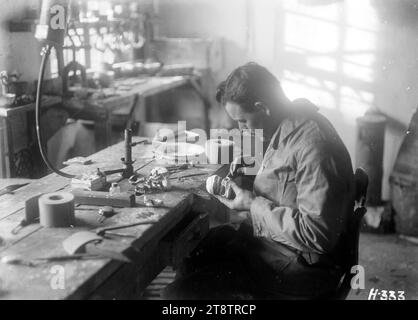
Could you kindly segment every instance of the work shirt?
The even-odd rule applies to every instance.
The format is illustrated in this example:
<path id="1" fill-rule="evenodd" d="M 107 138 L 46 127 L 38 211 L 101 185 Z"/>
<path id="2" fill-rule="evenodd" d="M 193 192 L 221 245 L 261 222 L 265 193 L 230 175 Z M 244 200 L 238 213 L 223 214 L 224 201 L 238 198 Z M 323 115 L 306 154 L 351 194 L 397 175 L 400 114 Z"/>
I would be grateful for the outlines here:
<path id="1" fill-rule="evenodd" d="M 254 192 L 256 197 L 252 204 L 250 212 L 253 228 L 256 237 L 263 237 L 288 246 L 302 252 L 324 254 L 330 254 L 337 246 L 345 229 L 349 215 L 353 214 L 354 198 L 354 176 L 349 153 L 332 125 L 326 118 L 316 111 L 316 107 L 306 100 L 298 100 L 294 105 L 302 105 L 304 110 L 290 113 L 279 125 L 266 150 L 262 164 L 254 182 Z"/>

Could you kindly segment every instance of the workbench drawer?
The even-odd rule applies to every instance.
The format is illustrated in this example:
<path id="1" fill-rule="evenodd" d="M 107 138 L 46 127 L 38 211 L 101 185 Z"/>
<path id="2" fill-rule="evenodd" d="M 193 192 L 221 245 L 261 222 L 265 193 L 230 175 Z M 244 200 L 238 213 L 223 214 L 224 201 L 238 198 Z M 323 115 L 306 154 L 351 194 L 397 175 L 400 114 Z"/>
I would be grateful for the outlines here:
<path id="1" fill-rule="evenodd" d="M 186 219 L 177 226 L 170 234 L 166 236 L 162 242 L 162 249 L 165 253 L 164 256 L 168 258 L 167 264 L 175 267 L 179 265 L 185 257 L 186 257 L 193 251 L 209 232 L 209 214 L 197 214 L 191 219 Z"/>

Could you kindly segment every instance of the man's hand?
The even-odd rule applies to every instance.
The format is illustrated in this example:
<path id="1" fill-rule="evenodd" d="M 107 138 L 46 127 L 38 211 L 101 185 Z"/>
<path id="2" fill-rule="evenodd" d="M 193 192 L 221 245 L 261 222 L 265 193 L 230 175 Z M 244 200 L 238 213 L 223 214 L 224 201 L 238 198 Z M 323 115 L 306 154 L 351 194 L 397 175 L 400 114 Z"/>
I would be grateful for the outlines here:
<path id="1" fill-rule="evenodd" d="M 217 199 L 230 209 L 240 211 L 249 211 L 251 207 L 252 202 L 255 198 L 252 192 L 249 191 L 241 188 L 234 182 L 230 180 L 230 184 L 235 194 L 235 198 L 231 200 L 225 198 L 220 196 L 215 196 Z"/>
<path id="2" fill-rule="evenodd" d="M 233 177 L 237 175 L 244 174 L 245 172 L 245 168 L 250 167 L 254 167 L 255 165 L 255 159 L 251 156 L 240 156 L 236 158 L 235 158 L 231 164 L 230 165 L 229 176 Z"/>

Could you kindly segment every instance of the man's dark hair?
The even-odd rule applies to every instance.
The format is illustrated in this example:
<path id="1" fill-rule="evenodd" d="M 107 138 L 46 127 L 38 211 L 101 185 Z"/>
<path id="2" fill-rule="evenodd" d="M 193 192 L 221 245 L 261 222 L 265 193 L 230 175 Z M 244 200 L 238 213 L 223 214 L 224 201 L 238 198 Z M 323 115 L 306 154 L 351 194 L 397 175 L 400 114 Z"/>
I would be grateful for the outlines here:
<path id="1" fill-rule="evenodd" d="M 225 81 L 221 82 L 217 88 L 216 99 L 218 102 L 224 105 L 228 102 L 235 102 L 248 112 L 255 111 L 254 106 L 256 102 L 263 102 L 268 103 L 280 89 L 279 82 L 275 76 L 264 67 L 254 62 L 251 62 L 239 67 L 232 72 Z"/>

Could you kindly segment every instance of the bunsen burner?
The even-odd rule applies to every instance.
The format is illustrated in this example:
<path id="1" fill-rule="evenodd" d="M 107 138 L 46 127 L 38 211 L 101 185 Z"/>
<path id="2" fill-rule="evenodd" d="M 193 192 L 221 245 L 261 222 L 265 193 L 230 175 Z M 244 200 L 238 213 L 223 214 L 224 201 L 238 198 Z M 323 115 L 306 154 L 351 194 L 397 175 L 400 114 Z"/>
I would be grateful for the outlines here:
<path id="1" fill-rule="evenodd" d="M 392 203 L 395 213 L 395 226 L 398 233 L 409 236 L 418 236 L 418 111 L 416 111 L 406 132 L 395 163 L 393 171 L 390 177 L 391 195 Z"/>
<path id="2" fill-rule="evenodd" d="M 360 167 L 364 169 L 368 175 L 369 179 L 369 184 L 367 192 L 367 197 L 366 206 L 378 206 L 382 205 L 381 192 L 382 188 L 383 168 L 383 161 L 384 139 L 386 122 L 386 118 L 384 116 L 377 114 L 366 114 L 366 115 L 357 119 L 357 131 L 356 154 L 356 167 Z"/>

